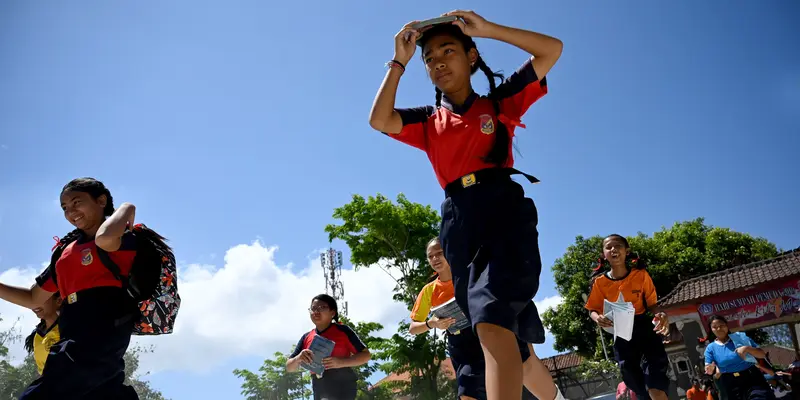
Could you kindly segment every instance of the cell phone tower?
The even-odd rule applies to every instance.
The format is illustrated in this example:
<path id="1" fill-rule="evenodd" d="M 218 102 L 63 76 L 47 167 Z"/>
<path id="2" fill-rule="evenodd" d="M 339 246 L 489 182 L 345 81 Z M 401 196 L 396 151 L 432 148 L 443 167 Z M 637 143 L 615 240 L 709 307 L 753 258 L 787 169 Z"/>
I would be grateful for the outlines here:
<path id="1" fill-rule="evenodd" d="M 348 305 L 344 298 L 344 292 L 343 285 L 341 281 L 341 268 L 343 263 L 342 252 L 329 248 L 320 254 L 321 265 L 324 271 L 325 281 L 325 292 L 334 298 L 340 306 L 340 311 L 342 315 L 347 316 Z"/>

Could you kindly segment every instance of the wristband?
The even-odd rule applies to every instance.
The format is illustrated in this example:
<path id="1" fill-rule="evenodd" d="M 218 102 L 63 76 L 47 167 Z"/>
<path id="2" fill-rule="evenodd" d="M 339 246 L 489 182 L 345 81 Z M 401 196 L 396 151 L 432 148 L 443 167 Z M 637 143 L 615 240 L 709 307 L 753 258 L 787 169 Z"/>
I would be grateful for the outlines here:
<path id="1" fill-rule="evenodd" d="M 429 325 L 429 321 L 427 320 L 426 319 L 425 324 L 428 329 L 434 329 Z"/>
<path id="2" fill-rule="evenodd" d="M 386 63 L 386 65 L 387 67 L 392 68 L 397 68 L 401 70 L 403 72 L 405 72 L 405 65 L 402 63 L 396 60 L 392 60 Z"/>

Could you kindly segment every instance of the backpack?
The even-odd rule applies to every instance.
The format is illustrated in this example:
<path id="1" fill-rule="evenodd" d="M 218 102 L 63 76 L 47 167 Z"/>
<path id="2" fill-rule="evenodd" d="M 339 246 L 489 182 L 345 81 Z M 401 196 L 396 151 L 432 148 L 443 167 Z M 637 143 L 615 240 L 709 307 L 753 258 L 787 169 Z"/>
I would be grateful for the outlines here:
<path id="1" fill-rule="evenodd" d="M 137 304 L 138 310 L 132 317 L 135 321 L 132 334 L 137 335 L 156 335 L 172 333 L 181 301 L 178 291 L 176 262 L 171 248 L 165 243 L 166 239 L 142 224 L 137 224 L 131 229 L 137 244 L 137 252 L 128 277 L 123 277 L 118 266 L 103 249 L 97 248 L 98 257 L 104 266 L 122 283 L 122 287 Z M 79 237 L 74 231 L 61 239 L 55 238 L 57 242 L 52 255 L 50 267 L 53 279 L 57 280 L 55 266 L 63 251 L 70 243 Z M 117 323 L 127 322 L 131 318 L 125 318 Z"/>

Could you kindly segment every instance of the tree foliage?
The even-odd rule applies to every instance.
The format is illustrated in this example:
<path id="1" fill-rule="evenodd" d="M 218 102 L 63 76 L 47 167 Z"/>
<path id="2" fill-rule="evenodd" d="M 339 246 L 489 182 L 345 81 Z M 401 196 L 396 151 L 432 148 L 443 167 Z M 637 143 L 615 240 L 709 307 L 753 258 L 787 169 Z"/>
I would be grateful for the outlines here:
<path id="1" fill-rule="evenodd" d="M 411 202 L 401 193 L 397 198 L 397 204 L 380 194 L 373 197 L 365 198 L 359 195 L 354 195 L 352 201 L 334 210 L 333 216 L 342 223 L 326 225 L 325 231 L 329 236 L 329 240 L 339 239 L 345 242 L 351 250 L 351 261 L 355 268 L 380 267 L 396 281 L 397 285 L 394 291 L 394 299 L 412 307 L 418 293 L 432 273 L 426 263 L 426 247 L 429 240 L 438 235 L 440 218 L 437 212 L 430 207 Z"/>
<path id="2" fill-rule="evenodd" d="M 669 228 L 664 227 L 650 237 L 642 233 L 628 239 L 632 247 L 648 264 L 648 269 L 660 297 L 668 294 L 681 280 L 776 256 L 777 252 L 776 246 L 763 238 L 756 238 L 751 235 L 705 224 L 704 219 L 698 219 L 677 223 Z M 555 261 L 552 270 L 557 288 L 564 300 L 557 308 L 545 311 L 543 321 L 555 338 L 554 348 L 559 351 L 575 350 L 586 356 L 599 358 L 602 354 L 597 328 L 583 307 L 589 291 L 591 266 L 601 255 L 602 236 L 586 237 L 578 236 L 573 244 L 568 247 L 564 255 Z"/>
<path id="3" fill-rule="evenodd" d="M 431 276 L 432 272 L 427 263 L 426 253 L 428 241 L 438 235 L 440 218 L 433 208 L 409 201 L 404 195 L 399 194 L 395 203 L 382 195 L 366 198 L 354 194 L 352 201 L 334 210 L 333 217 L 339 220 L 339 224 L 329 224 L 325 229 L 331 241 L 335 239 L 344 241 L 351 250 L 351 261 L 355 269 L 380 267 L 397 282 L 392 297 L 412 309 L 418 294 Z M 411 382 L 395 382 L 389 385 L 391 389 L 407 395 L 414 399 L 438 399 L 452 397 L 454 384 L 441 376 L 441 362 L 446 358 L 444 340 L 432 333 L 413 336 L 408 333 L 408 324 L 401 324 L 399 331 L 386 342 L 382 358 L 387 361 L 379 368 L 388 374 L 408 374 Z"/>
<path id="4" fill-rule="evenodd" d="M 233 371 L 234 375 L 243 379 L 241 394 L 248 400 L 291 400 L 308 398 L 311 394 L 310 386 L 311 379 L 309 374 L 295 373 L 290 373 L 286 371 L 287 356 L 280 352 L 276 352 L 273 357 L 266 359 L 259 369 L 259 374 L 246 370 L 237 369 Z"/>

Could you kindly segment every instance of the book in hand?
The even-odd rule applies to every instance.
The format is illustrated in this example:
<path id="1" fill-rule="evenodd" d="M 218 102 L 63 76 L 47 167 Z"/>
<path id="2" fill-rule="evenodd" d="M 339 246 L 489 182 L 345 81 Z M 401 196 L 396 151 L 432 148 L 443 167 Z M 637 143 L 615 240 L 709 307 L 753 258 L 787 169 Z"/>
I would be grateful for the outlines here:
<path id="1" fill-rule="evenodd" d="M 322 377 L 326 367 L 321 363 L 323 359 L 331 356 L 335 345 L 335 342 L 321 336 L 315 335 L 310 344 L 308 349 L 312 351 L 313 355 L 313 363 L 301 363 L 301 367 L 315 374 L 320 378 Z"/>
<path id="2" fill-rule="evenodd" d="M 616 303 L 604 299 L 603 315 L 613 322 L 613 327 L 602 328 L 607 332 L 613 335 L 615 340 L 619 338 L 629 341 L 631 340 L 634 321 L 635 309 L 631 302 L 625 302 L 621 292 Z"/>
<path id="3" fill-rule="evenodd" d="M 455 334 L 462 330 L 471 326 L 469 321 L 463 312 L 456 303 L 454 298 L 453 298 L 443 304 L 431 309 L 431 313 L 439 319 L 452 318 L 456 320 L 447 330 L 450 334 Z"/>

